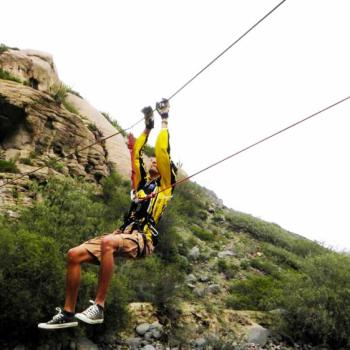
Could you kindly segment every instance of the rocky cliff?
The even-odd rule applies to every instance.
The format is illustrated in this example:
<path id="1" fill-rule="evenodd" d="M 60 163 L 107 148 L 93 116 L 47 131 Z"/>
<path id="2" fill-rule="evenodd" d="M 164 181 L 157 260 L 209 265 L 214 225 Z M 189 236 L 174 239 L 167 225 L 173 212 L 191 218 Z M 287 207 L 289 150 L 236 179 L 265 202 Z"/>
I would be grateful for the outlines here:
<path id="1" fill-rule="evenodd" d="M 75 176 L 82 177 L 88 181 L 98 182 L 103 177 L 109 174 L 112 169 L 116 169 L 124 178 L 129 178 L 130 158 L 124 138 L 121 134 L 102 142 L 101 138 L 117 133 L 116 129 L 110 124 L 108 120 L 85 100 L 79 96 L 64 90 L 64 96 L 57 98 L 60 87 L 64 86 L 59 80 L 51 55 L 37 51 L 27 50 L 10 50 L 0 53 L 0 69 L 7 74 L 7 80 L 0 79 L 0 156 L 4 165 L 8 161 L 14 166 L 10 169 L 5 167 L 0 168 L 0 179 L 2 184 L 38 168 L 43 167 L 38 171 L 34 172 L 11 184 L 1 188 L 0 207 L 13 204 L 13 195 L 14 191 L 26 194 L 30 180 L 34 178 L 43 180 L 47 175 L 54 173 L 60 173 L 66 176 Z M 30 202 L 30 194 L 22 196 L 24 202 Z M 83 150 L 79 150 L 91 144 L 95 144 Z"/>

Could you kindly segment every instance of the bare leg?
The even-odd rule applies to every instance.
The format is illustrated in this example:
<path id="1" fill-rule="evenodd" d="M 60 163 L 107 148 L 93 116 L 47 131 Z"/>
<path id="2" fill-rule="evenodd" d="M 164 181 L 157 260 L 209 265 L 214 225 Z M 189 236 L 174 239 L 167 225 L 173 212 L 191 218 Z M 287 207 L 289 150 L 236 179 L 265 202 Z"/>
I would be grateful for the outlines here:
<path id="1" fill-rule="evenodd" d="M 95 300 L 96 304 L 100 305 L 104 307 L 107 292 L 109 284 L 113 274 L 114 266 L 114 253 L 122 244 L 122 240 L 120 236 L 111 234 L 106 236 L 102 239 L 101 248 L 101 261 L 98 284 L 97 293 Z"/>
<path id="2" fill-rule="evenodd" d="M 65 303 L 64 310 L 70 312 L 75 312 L 75 308 L 80 284 L 81 268 L 81 263 L 86 262 L 92 262 L 93 258 L 86 249 L 80 246 L 78 246 L 69 250 L 67 256 L 67 263 L 68 261 L 66 276 L 66 298 Z"/>

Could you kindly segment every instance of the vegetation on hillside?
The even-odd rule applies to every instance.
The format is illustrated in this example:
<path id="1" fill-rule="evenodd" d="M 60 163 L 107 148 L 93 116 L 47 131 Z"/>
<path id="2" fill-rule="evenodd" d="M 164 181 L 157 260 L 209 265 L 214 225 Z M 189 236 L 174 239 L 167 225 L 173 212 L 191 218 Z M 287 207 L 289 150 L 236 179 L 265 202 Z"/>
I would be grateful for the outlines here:
<path id="1" fill-rule="evenodd" d="M 217 274 L 216 278 L 224 287 L 221 294 L 206 304 L 210 311 L 220 313 L 220 308 L 227 308 L 271 311 L 278 308 L 275 324 L 276 330 L 288 335 L 295 341 L 303 341 L 318 345 L 322 344 L 333 349 L 350 346 L 350 336 L 348 332 L 350 324 L 350 257 L 333 252 L 301 237 L 287 232 L 275 224 L 270 224 L 248 215 L 230 210 L 218 204 L 214 197 L 195 183 L 188 182 L 177 187 L 173 199 L 159 225 L 161 239 L 153 256 L 140 261 L 118 261 L 118 272 L 112 282 L 108 298 L 108 309 L 115 312 L 106 312 L 106 321 L 104 325 L 91 331 L 89 337 L 97 337 L 102 332 L 119 331 L 128 326 L 127 304 L 132 301 L 150 301 L 156 306 L 164 321 L 171 323 L 174 331 L 180 313 L 179 300 L 188 300 L 194 303 L 206 302 L 205 296 L 200 302 L 192 289 L 184 282 L 187 274 L 206 271 Z M 110 232 L 121 224 L 123 215 L 129 207 L 129 183 L 115 173 L 103 180 L 100 187 L 70 178 L 52 178 L 42 185 L 34 184 L 30 190 L 37 197 L 32 206 L 22 208 L 18 220 L 1 217 L 0 274 L 0 327 L 1 341 L 8 342 L 32 339 L 33 343 L 47 342 L 47 337 L 54 342 L 57 337 L 66 341 L 82 332 L 81 328 L 63 333 L 42 333 L 37 328 L 37 323 L 51 317 L 56 306 L 62 305 L 64 300 L 65 256 L 69 248 L 103 232 Z M 97 281 L 97 266 L 84 266 L 77 310 L 86 307 L 90 298 L 94 295 Z M 232 249 L 232 255 L 218 257 L 218 252 Z M 199 257 L 194 257 L 191 252 L 194 247 L 200 247 Z"/>

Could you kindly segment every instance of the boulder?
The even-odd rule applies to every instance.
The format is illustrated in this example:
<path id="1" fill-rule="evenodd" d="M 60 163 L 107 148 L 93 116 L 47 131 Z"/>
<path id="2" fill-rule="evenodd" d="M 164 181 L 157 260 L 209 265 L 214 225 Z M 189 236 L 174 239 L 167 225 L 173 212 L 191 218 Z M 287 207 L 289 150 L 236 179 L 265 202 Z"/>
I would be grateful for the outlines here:
<path id="1" fill-rule="evenodd" d="M 141 336 L 142 336 L 147 332 L 150 330 L 150 324 L 148 323 L 143 323 L 139 325 L 136 328 L 136 333 Z"/>
<path id="2" fill-rule="evenodd" d="M 264 346 L 267 342 L 267 340 L 270 333 L 269 330 L 259 325 L 254 325 L 250 327 L 249 326 L 247 333 L 247 341 L 250 343 L 259 344 L 257 345 Z"/>
<path id="3" fill-rule="evenodd" d="M 218 253 L 218 257 L 221 258 L 232 256 L 235 256 L 235 253 L 233 251 L 229 250 L 226 250 L 222 251 Z"/>
<path id="4" fill-rule="evenodd" d="M 189 252 L 189 256 L 191 259 L 196 260 L 199 258 L 200 254 L 200 250 L 198 246 L 194 246 Z"/>

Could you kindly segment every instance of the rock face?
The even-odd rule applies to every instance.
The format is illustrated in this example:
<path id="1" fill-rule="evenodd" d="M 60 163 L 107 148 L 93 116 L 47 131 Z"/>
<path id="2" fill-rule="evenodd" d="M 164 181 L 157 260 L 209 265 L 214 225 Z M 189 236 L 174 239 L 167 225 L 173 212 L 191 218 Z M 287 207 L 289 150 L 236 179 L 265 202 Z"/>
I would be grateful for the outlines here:
<path id="1" fill-rule="evenodd" d="M 0 67 L 8 72 L 28 85 L 40 91 L 44 91 L 49 92 L 52 87 L 60 83 L 55 65 L 50 54 L 33 50 L 12 50 L 10 49 L 0 55 Z"/>
<path id="2" fill-rule="evenodd" d="M 108 154 L 109 161 L 112 165 L 120 174 L 126 178 L 130 178 L 131 169 L 130 162 L 130 155 L 123 136 L 120 134 L 106 140 L 105 144 Z M 92 122 L 102 133 L 105 138 L 118 132 L 101 113 L 96 110 L 89 102 L 73 94 L 69 93 L 67 99 L 79 112 L 83 116 Z"/>
<path id="3" fill-rule="evenodd" d="M 82 177 L 86 180 L 98 182 L 113 169 L 126 179 L 131 177 L 130 154 L 123 136 L 119 134 L 105 141 L 100 140 L 117 132 L 113 125 L 99 112 L 84 99 L 68 92 L 60 102 L 55 101 L 51 94 L 57 92 L 57 87 L 61 85 L 53 59 L 50 54 L 38 51 L 10 49 L 0 54 L 0 68 L 21 81 L 21 83 L 4 80 L 0 80 L 0 160 L 13 162 L 17 168 L 17 174 L 0 167 L 0 185 L 17 177 L 21 174 L 29 172 L 41 167 L 41 169 L 17 181 L 15 186 L 10 184 L 0 188 L 0 209 L 14 204 L 13 191 L 23 193 L 22 204 L 31 203 L 30 197 L 26 196 L 28 182 L 31 178 L 42 179 L 53 173 L 60 173 L 64 175 Z M 78 113 L 73 113 L 68 111 L 63 100 L 75 108 Z M 96 142 L 94 146 L 78 151 L 83 148 Z"/>
<path id="4" fill-rule="evenodd" d="M 89 181 L 98 181 L 109 173 L 107 151 L 103 142 L 99 142 L 99 135 L 90 130 L 84 123 L 80 116 L 69 112 L 63 106 L 59 105 L 47 94 L 18 83 L 0 80 L 0 150 L 4 159 L 17 159 L 16 164 L 20 173 L 25 173 L 43 166 L 41 170 L 30 175 L 29 178 L 41 178 L 51 173 L 59 173 L 72 176 L 80 176 Z M 5 205 L 13 188 L 9 185 L 2 188 L 0 207 Z M 0 181 L 10 180 L 19 175 L 10 173 L 0 173 Z M 27 175 L 19 183 L 17 190 L 29 180 Z M 94 146 L 86 148 L 78 153 L 77 150 L 96 142 Z"/>

